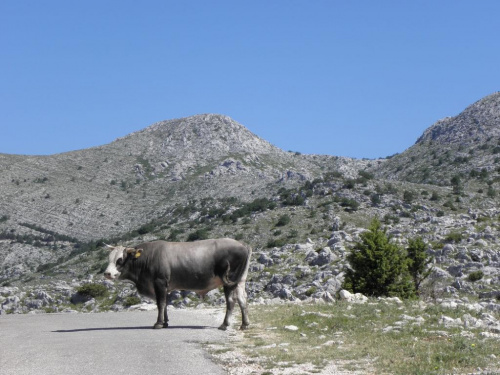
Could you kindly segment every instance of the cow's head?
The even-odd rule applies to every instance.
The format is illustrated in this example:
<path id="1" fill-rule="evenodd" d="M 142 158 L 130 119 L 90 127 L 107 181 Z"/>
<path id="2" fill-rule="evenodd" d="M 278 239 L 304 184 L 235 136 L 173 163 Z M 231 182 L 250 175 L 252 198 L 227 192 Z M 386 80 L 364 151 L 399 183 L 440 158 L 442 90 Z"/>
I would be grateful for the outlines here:
<path id="1" fill-rule="evenodd" d="M 103 275 L 110 280 L 118 278 L 121 274 L 127 262 L 132 261 L 138 258 L 142 253 L 143 249 L 128 248 L 121 246 L 117 246 L 115 247 L 107 245 L 108 249 L 110 250 L 109 259 L 109 263 Z"/>

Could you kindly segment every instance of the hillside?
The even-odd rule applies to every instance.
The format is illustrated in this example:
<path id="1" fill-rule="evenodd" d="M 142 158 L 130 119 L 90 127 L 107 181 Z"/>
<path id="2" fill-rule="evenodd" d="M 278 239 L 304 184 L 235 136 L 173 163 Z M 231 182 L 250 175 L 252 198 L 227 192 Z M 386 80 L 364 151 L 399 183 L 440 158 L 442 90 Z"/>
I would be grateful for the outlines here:
<path id="1" fill-rule="evenodd" d="M 17 265 L 29 265 L 33 271 L 40 264 L 53 263 L 75 251 L 74 244 L 105 238 L 119 237 L 155 222 L 165 223 L 177 216 L 177 212 L 202 201 L 213 210 L 234 210 L 240 205 L 258 198 L 270 198 L 281 188 L 288 188 L 312 180 L 332 171 L 341 171 L 347 175 L 357 176 L 357 170 L 367 162 L 328 156 L 304 155 L 283 151 L 248 131 L 245 127 L 226 116 L 208 114 L 156 123 L 140 131 L 116 140 L 108 145 L 50 156 L 29 156 L 0 154 L 0 232 L 6 241 L 0 242 L 3 269 Z M 57 244 L 57 241 L 70 241 L 70 244 Z"/>
<path id="2" fill-rule="evenodd" d="M 289 185 L 301 180 L 314 179 L 330 168 L 336 169 L 342 163 L 357 165 L 356 161 L 331 157 L 305 156 L 282 151 L 256 136 L 228 117 L 216 115 L 201 115 L 188 118 L 161 122 L 117 140 L 111 144 L 84 150 L 49 156 L 25 156 L 0 154 L 1 183 L 0 214 L 8 216 L 12 224 L 27 223 L 82 240 L 90 240 L 125 233 L 167 213 L 177 205 L 193 199 L 230 197 L 235 196 L 244 202 L 255 196 L 263 196 L 277 184 Z"/>

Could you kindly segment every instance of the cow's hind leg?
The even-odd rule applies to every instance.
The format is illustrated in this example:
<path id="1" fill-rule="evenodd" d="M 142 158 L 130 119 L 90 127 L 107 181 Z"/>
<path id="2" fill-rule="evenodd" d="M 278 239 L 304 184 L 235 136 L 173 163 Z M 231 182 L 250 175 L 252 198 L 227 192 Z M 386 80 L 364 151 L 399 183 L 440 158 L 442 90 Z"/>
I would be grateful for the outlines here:
<path id="1" fill-rule="evenodd" d="M 241 310 L 242 316 L 242 324 L 240 327 L 241 330 L 244 330 L 248 328 L 249 324 L 248 311 L 247 300 L 247 296 L 245 288 L 245 282 L 240 282 L 233 293 L 236 294 L 236 297 Z"/>
<path id="2" fill-rule="evenodd" d="M 158 317 L 156 322 L 152 328 L 157 329 L 163 328 L 168 326 L 167 311 L 167 290 L 166 285 L 160 281 L 156 281 L 154 286 L 158 311 Z"/>
<path id="3" fill-rule="evenodd" d="M 235 303 L 234 296 L 233 296 L 235 288 L 233 287 L 224 286 L 224 292 L 226 300 L 226 311 L 225 318 L 222 324 L 219 328 L 221 330 L 227 330 L 227 329 L 230 324 L 230 318 L 231 318 Z"/>

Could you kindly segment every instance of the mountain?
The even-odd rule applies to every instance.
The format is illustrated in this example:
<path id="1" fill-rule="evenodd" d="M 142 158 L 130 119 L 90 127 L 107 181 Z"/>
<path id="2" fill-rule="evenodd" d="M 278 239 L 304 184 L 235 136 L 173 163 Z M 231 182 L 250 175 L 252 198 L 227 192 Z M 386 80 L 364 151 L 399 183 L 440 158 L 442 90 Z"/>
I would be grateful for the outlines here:
<path id="1" fill-rule="evenodd" d="M 287 186 L 318 177 L 329 170 L 343 169 L 348 173 L 357 174 L 356 168 L 363 163 L 351 159 L 326 156 L 312 156 L 286 152 L 253 134 L 245 127 L 228 117 L 220 115 L 207 114 L 160 122 L 103 146 L 50 156 L 29 156 L 0 154 L 0 217 L 8 217 L 12 228 L 19 229 L 19 222 L 82 240 L 90 240 L 122 234 L 168 214 L 178 206 L 193 200 L 235 197 L 242 202 L 265 196 L 281 186 Z"/>
<path id="2" fill-rule="evenodd" d="M 498 177 L 498 167 L 500 167 L 500 91 L 482 99 L 471 105 L 455 117 L 448 117 L 438 121 L 426 130 L 413 146 L 401 153 L 378 165 L 376 172 L 377 177 L 393 180 L 402 180 L 414 182 L 444 185 L 450 185 L 452 177 L 459 178 L 463 181 L 487 176 L 491 179 Z"/>

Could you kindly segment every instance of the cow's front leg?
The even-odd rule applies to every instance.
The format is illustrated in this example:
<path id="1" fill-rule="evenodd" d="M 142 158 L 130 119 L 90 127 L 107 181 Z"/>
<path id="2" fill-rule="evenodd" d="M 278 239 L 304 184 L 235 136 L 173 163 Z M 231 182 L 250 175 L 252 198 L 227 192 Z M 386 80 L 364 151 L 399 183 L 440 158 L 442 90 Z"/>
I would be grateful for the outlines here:
<path id="1" fill-rule="evenodd" d="M 226 307 L 227 305 L 225 318 L 222 324 L 219 328 L 221 330 L 227 330 L 230 324 L 230 320 L 234 308 L 235 302 L 233 295 L 234 287 L 232 287 L 224 286 L 224 292 L 226 300 Z"/>
<path id="2" fill-rule="evenodd" d="M 152 328 L 157 329 L 164 328 L 168 327 L 167 310 L 167 288 L 164 282 L 160 280 L 156 280 L 154 286 L 155 292 L 158 311 L 158 316 L 157 321 Z"/>

